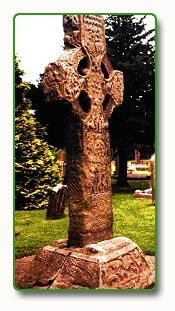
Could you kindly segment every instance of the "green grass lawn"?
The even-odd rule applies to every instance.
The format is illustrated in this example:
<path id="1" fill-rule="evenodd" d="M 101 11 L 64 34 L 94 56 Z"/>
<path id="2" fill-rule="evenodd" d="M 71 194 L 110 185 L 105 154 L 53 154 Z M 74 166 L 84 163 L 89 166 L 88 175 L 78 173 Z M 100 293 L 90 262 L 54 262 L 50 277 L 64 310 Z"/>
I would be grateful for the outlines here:
<path id="1" fill-rule="evenodd" d="M 67 237 L 68 225 L 68 211 L 66 207 L 65 213 L 65 217 L 61 219 L 57 220 L 46 220 L 46 210 L 21 211 L 15 211 L 15 230 L 21 233 L 15 238 L 16 258 L 19 258 L 25 256 L 31 255 L 36 253 L 39 248 L 49 244 L 54 241 L 60 239 Z"/>
<path id="2" fill-rule="evenodd" d="M 125 236 L 133 240 L 137 244 L 138 244 L 143 251 L 147 254 L 155 254 L 155 206 L 152 204 L 150 199 L 142 199 L 134 198 L 133 194 L 115 194 L 112 196 L 113 212 L 113 236 Z"/>
<path id="3" fill-rule="evenodd" d="M 143 251 L 148 254 L 154 254 L 155 250 L 155 207 L 149 199 L 138 199 L 134 198 L 133 193 L 126 194 L 122 193 L 112 194 L 113 218 L 113 237 L 121 236 L 125 236 L 133 240 L 137 244 L 138 244 Z M 57 220 L 46 220 L 46 210 L 22 211 L 15 211 L 15 229 L 21 233 L 15 238 L 14 248 L 16 249 L 16 258 L 18 258 L 36 253 L 39 248 L 49 244 L 56 240 L 68 237 L 67 236 L 68 228 L 68 209 L 66 208 L 64 218 Z"/>
<path id="4" fill-rule="evenodd" d="M 129 185 L 133 188 L 136 189 L 144 190 L 150 188 L 150 180 L 128 180 Z"/>
<path id="5" fill-rule="evenodd" d="M 129 180 L 129 179 L 127 180 L 129 185 L 130 185 L 132 189 L 131 189 L 134 193 L 135 188 L 136 189 L 144 190 L 150 188 L 150 180 L 141 179 L 135 180 L 137 179 Z M 112 185 L 115 185 L 117 181 L 117 179 L 116 178 L 112 178 Z"/>

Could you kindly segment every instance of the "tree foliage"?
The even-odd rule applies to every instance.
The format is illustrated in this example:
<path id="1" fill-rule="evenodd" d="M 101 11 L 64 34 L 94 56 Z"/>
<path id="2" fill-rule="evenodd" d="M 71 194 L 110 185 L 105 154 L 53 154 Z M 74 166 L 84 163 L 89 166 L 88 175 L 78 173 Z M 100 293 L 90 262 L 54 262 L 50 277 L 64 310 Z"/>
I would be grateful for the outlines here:
<path id="1" fill-rule="evenodd" d="M 47 135 L 48 133 L 47 139 L 48 143 L 58 149 L 63 149 L 65 146 L 65 117 L 67 109 L 67 107 L 63 101 L 59 100 L 54 101 L 50 102 L 45 101 L 43 87 L 43 80 L 44 74 L 40 74 L 37 86 L 33 85 L 32 84 L 29 93 L 29 95 L 32 101 L 32 107 L 35 111 L 35 114 L 37 119 L 41 124 L 47 128 Z"/>
<path id="2" fill-rule="evenodd" d="M 16 175 L 15 173 L 16 189 L 16 209 L 26 209 L 43 208 L 47 206 L 49 192 L 55 184 L 59 183 L 60 177 L 60 169 L 56 161 L 56 156 L 55 149 L 46 143 L 46 131 L 45 129 L 36 118 L 35 115 L 30 98 L 30 84 L 26 82 L 23 82 L 22 77 L 24 73 L 19 66 L 19 60 L 15 57 L 15 167 Z"/>
<path id="3" fill-rule="evenodd" d="M 134 153 L 134 148 L 138 145 L 142 145 L 142 150 L 145 154 L 153 151 L 155 136 L 154 138 L 155 116 L 155 57 L 154 34 L 154 30 L 146 30 L 146 16 L 120 15 L 108 16 L 106 20 L 106 33 L 107 53 L 114 69 L 122 71 L 124 75 L 124 96 L 123 103 L 120 107 L 116 107 L 109 121 L 110 127 L 111 147 L 115 150 L 117 150 L 120 158 L 119 179 L 121 178 L 120 183 L 127 184 L 127 160 L 129 153 L 133 155 Z"/>
<path id="4" fill-rule="evenodd" d="M 146 16 L 142 17 L 136 17 L 131 15 L 123 16 L 109 16 L 106 20 L 106 37 L 107 49 L 108 55 L 112 64 L 114 68 L 122 71 L 124 75 L 125 92 L 124 93 L 124 105 L 128 104 L 136 106 L 142 102 L 141 98 L 145 96 L 145 94 L 154 90 L 154 44 L 151 44 L 154 40 L 153 30 L 146 31 L 145 26 L 146 26 L 145 21 Z"/>

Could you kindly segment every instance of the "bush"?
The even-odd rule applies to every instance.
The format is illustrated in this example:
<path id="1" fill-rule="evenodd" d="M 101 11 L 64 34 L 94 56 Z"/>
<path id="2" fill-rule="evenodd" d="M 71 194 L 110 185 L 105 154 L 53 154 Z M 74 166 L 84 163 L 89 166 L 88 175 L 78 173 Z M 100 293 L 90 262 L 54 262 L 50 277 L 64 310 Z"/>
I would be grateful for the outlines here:
<path id="1" fill-rule="evenodd" d="M 45 208 L 48 202 L 48 196 L 50 191 L 60 180 L 60 168 L 58 164 L 55 149 L 45 141 L 46 135 L 46 131 L 37 120 L 34 112 L 31 108 L 32 106 L 31 101 L 27 98 L 30 88 L 30 84 L 26 82 L 22 82 L 20 78 L 23 73 L 18 66 L 18 62 L 16 59 L 15 68 L 16 73 L 15 110 L 15 180 L 16 190 L 15 194 L 16 202 L 15 206 L 17 210 L 28 209 L 40 209 Z"/>

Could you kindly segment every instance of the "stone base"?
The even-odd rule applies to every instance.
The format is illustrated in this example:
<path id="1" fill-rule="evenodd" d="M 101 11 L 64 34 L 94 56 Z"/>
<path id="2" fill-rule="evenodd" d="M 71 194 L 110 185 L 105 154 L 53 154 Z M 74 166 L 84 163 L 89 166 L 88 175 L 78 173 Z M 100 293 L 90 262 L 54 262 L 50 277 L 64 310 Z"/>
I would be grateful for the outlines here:
<path id="1" fill-rule="evenodd" d="M 39 250 L 20 279 L 16 283 L 16 287 L 25 289 L 30 288 L 39 289 L 43 288 L 52 289 L 78 288 L 99 289 L 112 289 L 110 288 L 122 289 L 133 288 L 133 289 L 150 287 L 154 285 L 154 264 L 150 261 L 147 258 L 136 244 L 126 237 L 119 237 L 88 245 L 82 248 L 67 248 L 67 239 L 59 240 Z"/>

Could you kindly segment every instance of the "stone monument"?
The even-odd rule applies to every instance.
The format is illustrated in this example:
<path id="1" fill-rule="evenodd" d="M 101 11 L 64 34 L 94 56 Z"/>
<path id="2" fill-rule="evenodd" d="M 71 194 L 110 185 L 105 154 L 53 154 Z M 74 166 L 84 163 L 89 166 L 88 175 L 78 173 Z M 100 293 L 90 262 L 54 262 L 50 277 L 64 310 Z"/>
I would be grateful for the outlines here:
<path id="1" fill-rule="evenodd" d="M 30 266 L 18 283 L 18 287 L 23 288 L 81 288 L 146 288 L 154 283 L 153 265 L 144 255 L 137 245 L 129 239 L 124 237 L 112 239 L 112 222 L 113 224 L 111 196 L 110 147 L 109 143 L 108 120 L 114 107 L 122 103 L 123 93 L 123 74 L 118 71 L 114 71 L 106 55 L 105 34 L 104 21 L 102 16 L 82 15 L 69 15 L 63 17 L 64 35 L 65 48 L 63 53 L 56 62 L 48 65 L 44 75 L 44 89 L 47 100 L 62 99 L 69 108 L 66 127 L 67 179 L 69 206 L 69 222 L 68 239 L 56 241 L 40 250 L 36 255 Z"/>
<path id="2" fill-rule="evenodd" d="M 114 107 L 122 103 L 123 93 L 123 74 L 118 71 L 113 71 L 106 55 L 104 21 L 102 16 L 90 16 L 84 15 L 70 16 L 70 15 L 63 18 L 65 50 L 56 63 L 50 64 L 46 69 L 44 76 L 44 85 L 45 95 L 48 100 L 62 99 L 70 103 L 69 111 L 67 117 L 68 121 L 66 127 L 67 170 L 67 181 L 69 201 L 70 205 L 69 210 L 69 216 L 70 220 L 69 231 L 68 246 L 81 246 L 112 238 L 112 218 L 111 191 L 110 152 L 108 126 L 108 119 L 111 114 Z"/>
<path id="3" fill-rule="evenodd" d="M 140 164 L 140 151 L 136 149 L 135 152 L 135 164 Z"/>

